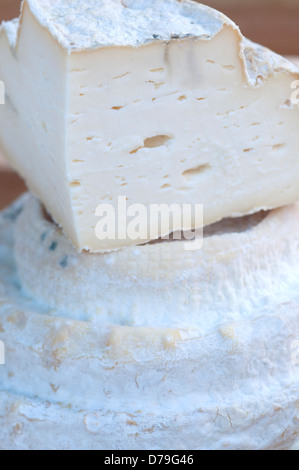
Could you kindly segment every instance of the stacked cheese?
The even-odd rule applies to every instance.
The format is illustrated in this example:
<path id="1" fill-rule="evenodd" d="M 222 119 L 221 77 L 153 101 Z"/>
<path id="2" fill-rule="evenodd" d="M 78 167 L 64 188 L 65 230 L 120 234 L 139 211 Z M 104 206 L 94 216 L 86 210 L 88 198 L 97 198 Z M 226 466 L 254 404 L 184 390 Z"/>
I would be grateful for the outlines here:
<path id="1" fill-rule="evenodd" d="M 179 242 L 124 249 L 112 254 L 78 254 L 55 224 L 45 219 L 40 203 L 30 195 L 0 215 L 0 339 L 6 344 L 6 367 L 0 366 L 0 449 L 154 449 L 203 449 L 218 450 L 289 449 L 295 444 L 299 420 L 299 347 L 298 294 L 299 260 L 298 234 L 299 226 L 299 206 L 295 205 L 234 223 L 228 221 L 213 229 L 205 240 L 204 249 L 185 258 Z"/>
<path id="2" fill-rule="evenodd" d="M 289 448 L 294 444 L 299 423 L 296 340 L 299 336 L 298 299 L 299 252 L 298 239 L 298 205 L 289 205 L 299 199 L 299 109 L 293 96 L 299 70 L 294 64 L 245 39 L 233 22 L 219 12 L 187 0 L 24 0 L 20 20 L 3 23 L 0 33 L 0 78 L 6 85 L 6 105 L 0 108 L 0 142 L 10 162 L 26 180 L 33 195 L 28 195 L 0 216 L 0 251 L 4 257 L 0 269 L 0 340 L 6 345 L 6 366 L 0 369 L 0 444 L 1 448 L 114 449 L 246 449 Z M 147 209 L 153 204 L 204 204 L 205 239 L 203 251 L 187 252 L 182 241 L 149 242 L 169 234 L 159 223 L 141 238 L 99 239 L 96 234 L 98 204 L 110 204 L 116 214 L 120 195 L 130 204 L 140 204 Z M 199 228 L 195 217 L 187 223 L 179 218 L 174 220 L 174 232 Z M 127 220 L 119 218 L 123 234 Z"/>

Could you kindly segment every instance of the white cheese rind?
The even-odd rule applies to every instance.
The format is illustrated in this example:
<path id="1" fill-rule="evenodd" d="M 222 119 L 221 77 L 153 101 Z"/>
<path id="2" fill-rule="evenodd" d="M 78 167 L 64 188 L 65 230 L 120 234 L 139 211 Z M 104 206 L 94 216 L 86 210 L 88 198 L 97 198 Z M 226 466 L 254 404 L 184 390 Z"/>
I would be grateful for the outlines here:
<path id="1" fill-rule="evenodd" d="M 78 52 L 70 52 L 43 22 L 41 12 L 36 13 L 32 2 L 24 2 L 17 42 L 6 34 L 7 26 L 1 28 L 0 41 L 1 58 L 0 75 L 6 85 L 7 105 L 0 107 L 0 141 L 9 161 L 24 177 L 30 189 L 39 197 L 78 251 L 87 250 L 93 252 L 109 251 L 137 244 L 166 235 L 158 224 L 152 223 L 147 233 L 138 239 L 98 240 L 95 229 L 100 218 L 94 214 L 101 203 L 117 207 L 119 195 L 127 198 L 128 206 L 139 202 L 148 210 L 151 204 L 204 204 L 204 226 L 228 217 L 289 204 L 299 199 L 298 127 L 299 123 L 299 108 L 291 102 L 293 81 L 299 78 L 298 67 L 270 51 L 244 39 L 236 26 L 211 9 L 187 1 L 186 8 L 199 12 L 210 32 L 209 38 L 203 38 L 195 28 L 190 30 L 190 38 L 143 41 L 137 46 L 134 41 L 109 47 L 109 42 Z M 186 2 L 171 2 L 179 25 L 182 20 L 181 10 Z M 195 219 L 184 225 L 177 219 L 174 230 L 195 228 Z M 54 11 L 61 17 L 60 7 L 65 2 L 54 2 L 52 25 L 56 25 Z M 149 2 L 155 8 L 164 12 L 161 2 Z M 126 18 L 126 8 L 118 6 L 124 10 L 119 20 Z M 79 29 L 86 32 L 83 19 Z"/>
<path id="2" fill-rule="evenodd" d="M 110 46 L 137 46 L 156 40 L 170 40 L 173 36 L 182 38 L 191 35 L 196 37 L 209 39 L 219 32 L 225 24 L 236 25 L 224 15 L 212 9 L 189 0 L 178 1 L 172 0 L 122 0 L 25 0 L 31 11 L 42 26 L 48 29 L 55 39 L 69 52 L 92 49 Z"/>
<path id="3" fill-rule="evenodd" d="M 0 32 L 5 32 L 12 48 L 15 49 L 17 45 L 18 32 L 20 23 L 19 19 L 14 19 L 10 21 L 3 21 L 0 26 Z"/>
<path id="4" fill-rule="evenodd" d="M 38 297 L 26 295 L 14 262 L 15 254 L 22 277 L 31 270 L 42 292 L 49 281 L 47 270 L 52 272 L 52 292 L 55 297 L 58 279 L 64 284 L 66 305 L 70 305 L 69 279 L 66 269 L 56 264 L 56 254 L 62 255 L 68 242 L 47 222 L 48 237 L 39 240 L 40 250 L 36 239 L 31 240 L 32 265 L 20 253 L 22 236 L 25 249 L 29 249 L 27 218 L 31 211 L 31 224 L 41 228 L 43 219 L 36 211 L 36 201 L 28 196 L 0 216 L 0 247 L 2 258 L 0 269 L 0 340 L 6 344 L 6 367 L 0 366 L 0 448 L 5 449 L 154 449 L 195 449 L 222 450 L 288 449 L 294 445 L 298 429 L 299 409 L 298 363 L 295 344 L 299 336 L 298 303 L 298 250 L 298 206 L 286 208 L 269 215 L 258 224 L 238 234 L 231 233 L 210 235 L 204 255 L 214 248 L 214 271 L 211 265 L 211 296 L 216 298 L 218 294 L 217 274 L 225 280 L 231 298 L 244 295 L 242 317 L 234 309 L 229 315 L 222 299 L 223 310 L 215 303 L 218 314 L 208 326 L 207 312 L 198 305 L 196 314 L 204 316 L 203 322 L 197 326 L 189 318 L 190 328 L 171 327 L 171 317 L 179 316 L 177 325 L 184 322 L 182 313 L 165 304 L 158 310 L 152 310 L 151 323 L 144 317 L 144 326 L 109 324 L 98 312 L 98 319 L 75 319 L 72 309 L 63 313 Z M 123 271 L 123 256 L 127 257 L 128 267 L 133 256 L 131 247 L 117 254 L 97 255 L 76 255 L 69 246 L 74 256 L 79 256 L 77 268 L 73 270 L 73 281 L 79 290 L 78 279 L 88 257 L 91 268 L 94 259 L 109 257 L 115 260 L 114 272 L 119 274 L 118 282 L 114 284 L 115 292 L 121 306 L 122 299 L 117 288 L 127 280 L 127 273 Z M 139 280 L 143 280 L 143 291 L 152 290 L 153 260 L 146 253 L 143 263 L 134 267 Z M 164 242 L 164 253 L 172 253 L 167 262 L 170 277 L 181 276 L 181 268 L 173 254 L 175 243 Z M 111 299 L 111 293 L 104 283 L 102 269 L 99 262 L 98 271 L 88 280 L 105 292 L 107 304 Z M 257 285 L 263 278 L 255 276 L 258 268 L 267 279 L 272 267 L 272 300 L 265 297 L 269 292 L 269 285 Z M 170 295 L 175 295 L 175 287 L 161 279 L 160 284 L 168 287 Z M 55 250 L 48 250 L 53 234 L 58 244 Z M 242 282 L 237 283 L 236 264 L 243 275 Z M 255 248 L 255 254 L 248 255 L 246 248 L 251 243 Z M 135 281 L 131 278 L 131 297 L 135 296 Z M 192 269 L 197 272 L 198 262 L 195 258 Z M 156 250 L 154 245 L 137 250 Z M 48 252 L 53 254 L 53 264 L 48 261 Z M 188 315 L 188 295 L 184 314 Z M 161 318 L 162 314 L 166 317 L 163 328 Z M 254 295 L 256 304 L 249 304 Z M 273 294 L 280 289 L 280 297 Z M 186 284 L 193 288 L 187 277 Z"/>

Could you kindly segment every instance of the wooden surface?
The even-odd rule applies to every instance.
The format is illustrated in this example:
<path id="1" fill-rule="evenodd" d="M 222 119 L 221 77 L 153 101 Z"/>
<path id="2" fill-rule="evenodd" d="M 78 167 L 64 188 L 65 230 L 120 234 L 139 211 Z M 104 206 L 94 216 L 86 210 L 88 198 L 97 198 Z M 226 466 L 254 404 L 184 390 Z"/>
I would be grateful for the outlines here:
<path id="1" fill-rule="evenodd" d="M 8 171 L 2 171 L 0 174 L 0 210 L 7 206 L 21 194 L 26 190 L 25 184 L 23 182 L 15 173 Z"/>
<path id="2" fill-rule="evenodd" d="M 5 20 L 9 20 L 18 16 L 20 16 L 19 15 L 21 0 L 0 0 L 0 21 Z"/>

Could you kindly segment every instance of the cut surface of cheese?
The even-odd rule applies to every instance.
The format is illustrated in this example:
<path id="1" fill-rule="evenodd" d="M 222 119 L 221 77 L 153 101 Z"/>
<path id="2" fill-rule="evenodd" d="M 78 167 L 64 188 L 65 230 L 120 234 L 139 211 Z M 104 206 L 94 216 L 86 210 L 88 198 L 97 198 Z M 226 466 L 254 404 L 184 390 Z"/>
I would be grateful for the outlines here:
<path id="1" fill-rule="evenodd" d="M 188 0 L 154 0 L 74 1 L 24 0 L 20 20 L 2 24 L 0 35 L 0 78 L 6 84 L 6 105 L 0 108 L 0 138 L 3 149 L 11 163 L 25 179 L 29 187 L 42 201 L 49 212 L 78 250 L 107 251 L 157 238 L 170 232 L 151 219 L 140 231 L 144 234 L 135 240 L 126 233 L 127 218 L 119 218 L 119 231 L 126 235 L 101 239 L 97 237 L 96 228 L 100 219 L 96 208 L 108 204 L 117 214 L 119 197 L 125 198 L 129 207 L 137 203 L 149 211 L 150 205 L 203 204 L 205 226 L 227 217 L 237 216 L 284 205 L 299 199 L 299 132 L 299 109 L 292 99 L 292 83 L 299 78 L 299 68 L 289 61 L 245 39 L 236 25 L 221 13 Z M 173 231 L 195 228 L 197 222 L 194 217 L 187 221 L 178 216 L 173 219 Z"/>
<path id="2" fill-rule="evenodd" d="M 0 214 L 0 340 L 6 345 L 5 366 L 0 366 L 0 449 L 123 450 L 133 449 L 236 450 L 289 449 L 296 445 L 299 416 L 299 345 L 298 247 L 299 205 L 294 205 L 258 216 L 251 216 L 242 223 L 223 222 L 208 233 L 203 250 L 183 260 L 180 242 L 165 242 L 144 247 L 128 247 L 115 253 L 94 254 L 86 253 L 78 254 L 56 226 L 45 219 L 39 202 L 29 194 Z"/>

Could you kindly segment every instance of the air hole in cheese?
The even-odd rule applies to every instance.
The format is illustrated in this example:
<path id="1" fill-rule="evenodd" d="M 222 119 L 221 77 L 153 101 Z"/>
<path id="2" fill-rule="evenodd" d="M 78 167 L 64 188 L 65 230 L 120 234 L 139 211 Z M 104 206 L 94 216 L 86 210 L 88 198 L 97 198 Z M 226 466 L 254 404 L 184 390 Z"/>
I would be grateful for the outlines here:
<path id="1" fill-rule="evenodd" d="M 205 172 L 206 170 L 211 169 L 211 168 L 210 164 L 206 163 L 207 164 L 203 164 L 191 169 L 187 170 L 183 172 L 183 176 L 187 179 L 189 179 L 196 176 L 201 174 Z"/>
<path id="2" fill-rule="evenodd" d="M 144 147 L 147 148 L 154 148 L 158 147 L 163 146 L 170 140 L 173 138 L 167 135 L 157 135 L 157 136 L 145 139 L 144 143 Z"/>

